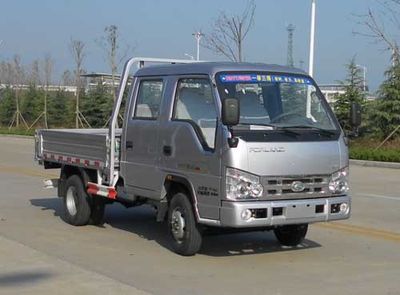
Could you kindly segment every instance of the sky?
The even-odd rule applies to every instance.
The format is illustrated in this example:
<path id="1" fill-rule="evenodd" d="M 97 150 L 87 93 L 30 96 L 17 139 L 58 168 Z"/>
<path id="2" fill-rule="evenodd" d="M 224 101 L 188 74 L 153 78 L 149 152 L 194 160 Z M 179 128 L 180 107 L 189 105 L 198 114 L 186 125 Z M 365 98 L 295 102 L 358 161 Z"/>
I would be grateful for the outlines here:
<path id="1" fill-rule="evenodd" d="M 87 56 L 83 65 L 87 72 L 110 72 L 106 62 L 104 52 L 97 42 L 104 34 L 104 27 L 111 25 L 117 25 L 121 39 L 121 48 L 126 44 L 135 48 L 129 52 L 130 56 L 160 57 L 169 58 L 186 58 L 185 53 L 195 55 L 196 47 L 192 33 L 198 29 L 208 33 L 212 28 L 212 23 L 223 10 L 227 15 L 240 14 L 246 5 L 245 0 L 82 0 L 1 0 L 0 35 L 0 60 L 9 60 L 16 54 L 20 55 L 24 64 L 29 64 L 36 59 L 43 59 L 46 54 L 50 54 L 55 61 L 55 80 L 59 79 L 63 70 L 74 69 L 74 61 L 68 48 L 71 38 L 85 42 Z M 357 63 L 367 67 L 367 79 L 371 89 L 376 90 L 384 78 L 383 74 L 390 64 L 390 54 L 382 50 L 383 46 L 371 43 L 367 38 L 352 33 L 364 29 L 357 24 L 357 15 L 365 14 L 369 8 L 380 9 L 375 0 L 317 0 L 317 22 L 314 77 L 319 84 L 334 83 L 345 78 L 346 74 L 345 66 L 355 55 Z M 286 26 L 291 23 L 296 26 L 294 38 L 294 58 L 296 65 L 302 60 L 308 65 L 309 28 L 311 0 L 255 0 L 256 4 L 255 22 L 245 42 L 244 53 L 246 61 L 285 64 L 287 56 L 287 37 Z M 217 61 L 225 59 L 202 47 L 200 53 L 201 59 Z"/>

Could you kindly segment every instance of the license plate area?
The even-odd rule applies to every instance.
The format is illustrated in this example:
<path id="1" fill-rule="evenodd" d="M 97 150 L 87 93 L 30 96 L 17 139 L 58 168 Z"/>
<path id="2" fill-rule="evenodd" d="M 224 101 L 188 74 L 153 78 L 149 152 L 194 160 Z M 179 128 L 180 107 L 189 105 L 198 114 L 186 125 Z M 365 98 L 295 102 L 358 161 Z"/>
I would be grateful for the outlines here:
<path id="1" fill-rule="evenodd" d="M 286 219 L 303 218 L 311 217 L 315 216 L 315 205 L 304 203 L 305 204 L 301 204 L 291 205 L 286 207 Z"/>

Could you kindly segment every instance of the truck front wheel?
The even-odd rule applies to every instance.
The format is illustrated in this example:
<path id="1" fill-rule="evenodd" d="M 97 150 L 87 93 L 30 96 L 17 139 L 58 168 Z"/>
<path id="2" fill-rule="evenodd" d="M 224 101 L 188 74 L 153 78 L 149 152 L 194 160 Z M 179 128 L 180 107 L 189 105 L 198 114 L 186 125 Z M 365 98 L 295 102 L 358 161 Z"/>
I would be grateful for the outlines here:
<path id="1" fill-rule="evenodd" d="M 298 225 L 290 225 L 280 226 L 275 229 L 274 228 L 274 233 L 281 245 L 288 246 L 296 246 L 300 244 L 304 239 L 306 235 L 308 228 L 308 224 L 302 224 Z"/>
<path id="2" fill-rule="evenodd" d="M 194 216 L 191 204 L 187 196 L 182 193 L 176 193 L 173 197 L 170 203 L 168 211 L 168 225 L 170 234 L 172 238 L 174 251 L 179 254 L 185 256 L 190 256 L 196 254 L 200 250 L 202 241 L 202 236 Z"/>
<path id="3" fill-rule="evenodd" d="M 89 197 L 84 188 L 81 178 L 77 175 L 72 175 L 67 179 L 66 183 L 64 199 L 64 218 L 66 222 L 72 225 L 78 226 L 85 225 L 89 222 L 91 211 L 89 200 Z"/>

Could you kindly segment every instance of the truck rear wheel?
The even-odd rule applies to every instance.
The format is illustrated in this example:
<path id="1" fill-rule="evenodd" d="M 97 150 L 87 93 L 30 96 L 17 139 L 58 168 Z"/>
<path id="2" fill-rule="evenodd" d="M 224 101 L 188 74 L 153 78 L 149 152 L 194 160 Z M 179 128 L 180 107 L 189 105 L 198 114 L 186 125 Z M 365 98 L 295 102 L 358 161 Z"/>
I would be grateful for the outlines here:
<path id="1" fill-rule="evenodd" d="M 90 220 L 89 218 L 89 224 L 94 225 L 101 225 L 104 223 L 105 203 L 102 197 L 96 196 L 95 196 L 91 198 L 90 206 L 91 208 Z"/>
<path id="2" fill-rule="evenodd" d="M 194 216 L 191 204 L 187 196 L 182 193 L 176 193 L 173 197 L 170 203 L 168 211 L 168 225 L 170 234 L 172 238 L 174 251 L 179 254 L 185 256 L 190 256 L 196 254 L 200 250 L 202 242 L 202 236 Z"/>
<path id="3" fill-rule="evenodd" d="M 296 246 L 300 244 L 304 239 L 306 235 L 308 228 L 308 224 L 302 224 L 298 225 L 290 225 L 280 226 L 275 229 L 274 228 L 274 233 L 281 245 L 288 246 Z"/>
<path id="4" fill-rule="evenodd" d="M 72 225 L 79 226 L 89 224 L 98 225 L 103 223 L 103 219 L 105 208 L 105 202 L 99 197 L 93 196 L 95 197 L 90 196 L 86 191 L 83 183 L 81 179 L 78 175 L 72 175 L 67 179 L 65 188 L 65 192 L 63 200 L 64 206 L 64 218 L 66 222 Z"/>

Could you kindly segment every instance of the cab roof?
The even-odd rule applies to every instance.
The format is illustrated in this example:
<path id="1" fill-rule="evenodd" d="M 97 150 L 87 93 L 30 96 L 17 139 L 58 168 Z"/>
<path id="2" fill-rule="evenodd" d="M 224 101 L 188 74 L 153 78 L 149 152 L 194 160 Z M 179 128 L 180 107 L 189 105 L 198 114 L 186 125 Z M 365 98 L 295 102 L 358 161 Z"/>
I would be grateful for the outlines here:
<path id="1" fill-rule="evenodd" d="M 265 72 L 286 73 L 308 75 L 304 71 L 293 67 L 283 66 L 273 64 L 253 63 L 220 62 L 193 62 L 195 63 L 177 64 L 167 64 L 146 66 L 138 70 L 134 75 L 138 77 L 151 76 L 184 75 L 206 75 L 213 76 L 219 72 Z"/>

